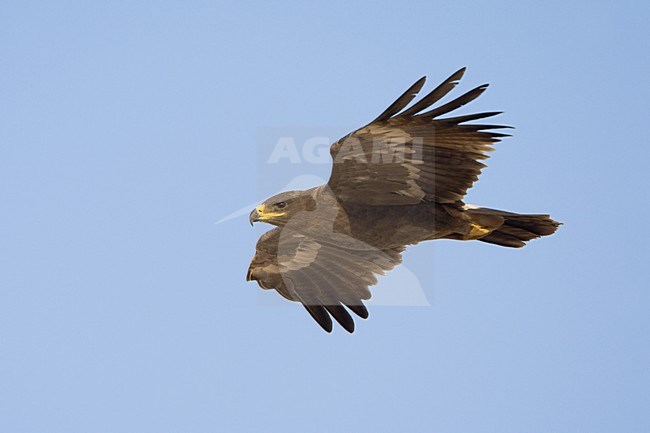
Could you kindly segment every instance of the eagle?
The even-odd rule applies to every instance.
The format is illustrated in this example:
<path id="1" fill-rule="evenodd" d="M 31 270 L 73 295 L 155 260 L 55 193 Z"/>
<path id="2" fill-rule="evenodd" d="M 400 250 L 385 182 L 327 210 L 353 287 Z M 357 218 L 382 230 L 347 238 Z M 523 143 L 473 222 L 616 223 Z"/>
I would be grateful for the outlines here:
<path id="1" fill-rule="evenodd" d="M 500 131 L 510 127 L 474 122 L 501 114 L 497 111 L 451 116 L 452 112 L 479 97 L 489 85 L 481 85 L 444 104 L 434 106 L 457 85 L 466 71 L 462 68 L 450 76 L 428 94 L 409 106 L 425 84 L 426 77 L 421 78 L 369 124 L 352 132 L 331 145 L 332 169 L 328 183 L 306 190 L 283 192 L 267 199 L 250 213 L 249 222 L 266 222 L 276 227 L 261 236 L 247 274 L 247 281 L 256 281 L 261 288 L 275 290 L 286 299 L 301 303 L 314 320 L 327 332 L 332 332 L 333 319 L 351 334 L 356 326 L 350 312 L 364 319 L 368 317 L 368 311 L 363 302 L 371 297 L 369 287 L 377 283 L 377 278 L 401 263 L 406 246 L 437 239 L 474 240 L 517 249 L 532 239 L 553 234 L 560 224 L 545 214 L 520 214 L 466 204 L 463 199 L 480 174 L 493 144 L 508 135 Z"/>

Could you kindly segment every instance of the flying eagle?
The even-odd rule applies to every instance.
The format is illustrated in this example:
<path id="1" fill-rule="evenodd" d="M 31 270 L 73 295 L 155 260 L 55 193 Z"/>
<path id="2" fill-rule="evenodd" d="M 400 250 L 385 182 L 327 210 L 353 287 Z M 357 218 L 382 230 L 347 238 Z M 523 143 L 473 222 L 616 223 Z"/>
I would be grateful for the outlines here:
<path id="1" fill-rule="evenodd" d="M 377 283 L 376 277 L 400 264 L 405 247 L 424 241 L 438 239 L 475 240 L 519 249 L 532 239 L 553 234 L 560 224 L 545 214 L 524 215 L 465 204 L 462 200 L 485 166 L 481 161 L 486 159 L 493 143 L 508 135 L 496 131 L 508 126 L 467 123 L 501 114 L 496 112 L 444 117 L 482 94 L 488 85 L 482 85 L 442 105 L 431 107 L 455 87 L 465 72 L 463 67 L 425 96 L 406 109 L 424 85 L 426 77 L 421 78 L 374 120 L 331 145 L 330 151 L 333 161 L 331 176 L 326 184 L 308 190 L 283 192 L 268 199 L 250 213 L 250 222 L 264 222 L 277 226 L 261 236 L 247 274 L 247 281 L 255 280 L 264 289 L 274 289 L 288 300 L 300 302 L 325 331 L 332 332 L 332 318 L 351 334 L 354 330 L 354 322 L 348 310 L 365 319 L 369 314 L 363 302 L 371 297 L 369 287 Z"/>

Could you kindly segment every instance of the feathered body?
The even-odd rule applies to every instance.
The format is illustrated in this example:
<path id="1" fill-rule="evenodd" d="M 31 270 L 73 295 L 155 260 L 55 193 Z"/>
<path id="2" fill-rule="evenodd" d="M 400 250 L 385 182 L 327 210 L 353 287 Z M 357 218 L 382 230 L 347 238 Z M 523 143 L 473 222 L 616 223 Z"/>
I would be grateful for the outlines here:
<path id="1" fill-rule="evenodd" d="M 462 201 L 467 191 L 478 178 L 492 145 L 506 135 L 496 131 L 507 126 L 467 123 L 501 114 L 490 112 L 451 117 L 442 117 L 478 97 L 488 86 L 480 86 L 449 102 L 434 108 L 429 108 L 454 88 L 464 73 L 462 68 L 413 105 L 406 108 L 423 86 L 424 78 L 418 81 L 371 123 L 351 133 L 330 146 L 333 163 L 332 173 L 327 184 L 308 190 L 285 192 L 268 199 L 251 213 L 250 220 L 267 222 L 277 227 L 261 237 L 247 276 L 247 280 L 256 280 L 262 288 L 276 290 L 285 298 L 302 303 L 314 319 L 328 332 L 332 329 L 332 317 L 351 333 L 355 324 L 344 306 L 361 317 L 368 317 L 362 302 L 371 296 L 368 287 L 376 283 L 376 274 L 382 274 L 401 262 L 401 254 L 406 246 L 436 239 L 477 240 L 509 247 L 521 247 L 529 240 L 554 233 L 559 225 L 546 214 L 526 215 L 467 205 Z"/>

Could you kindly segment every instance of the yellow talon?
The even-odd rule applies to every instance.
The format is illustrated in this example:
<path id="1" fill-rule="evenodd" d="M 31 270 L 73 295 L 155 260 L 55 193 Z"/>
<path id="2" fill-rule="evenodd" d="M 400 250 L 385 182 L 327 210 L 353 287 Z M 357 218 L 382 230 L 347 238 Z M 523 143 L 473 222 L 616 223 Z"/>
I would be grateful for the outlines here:
<path id="1" fill-rule="evenodd" d="M 474 223 L 471 223 L 471 227 L 470 231 L 468 235 L 471 238 L 476 238 L 484 236 L 490 233 L 491 229 L 485 228 Z"/>

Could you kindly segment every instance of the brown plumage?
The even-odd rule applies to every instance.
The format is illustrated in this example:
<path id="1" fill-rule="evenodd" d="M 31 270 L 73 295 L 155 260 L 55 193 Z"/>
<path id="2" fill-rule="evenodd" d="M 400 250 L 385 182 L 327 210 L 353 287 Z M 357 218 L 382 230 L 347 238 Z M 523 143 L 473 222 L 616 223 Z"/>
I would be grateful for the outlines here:
<path id="1" fill-rule="evenodd" d="M 467 205 L 462 200 L 485 166 L 481 161 L 486 159 L 494 144 L 507 134 L 493 131 L 509 127 L 497 125 L 466 123 L 497 115 L 501 112 L 489 112 L 451 117 L 443 117 L 477 98 L 488 86 L 482 85 L 438 107 L 430 108 L 454 88 L 465 72 L 464 67 L 452 75 L 432 91 L 410 107 L 406 108 L 424 85 L 425 78 L 420 79 L 373 121 L 336 142 L 329 148 L 334 164 L 327 184 L 304 191 L 291 191 L 272 196 L 250 214 L 250 222 L 263 221 L 278 227 L 263 235 L 258 242 L 256 253 L 248 270 L 247 281 L 254 280 L 264 289 L 274 289 L 287 299 L 302 303 L 311 316 L 329 333 L 332 329 L 332 317 L 348 332 L 354 331 L 354 322 L 347 309 L 364 319 L 369 315 L 362 301 L 370 298 L 369 287 L 377 282 L 376 275 L 381 275 L 401 262 L 401 254 L 406 246 L 433 239 L 477 240 L 509 247 L 522 247 L 527 241 L 554 233 L 559 225 L 547 215 L 525 215 Z"/>

